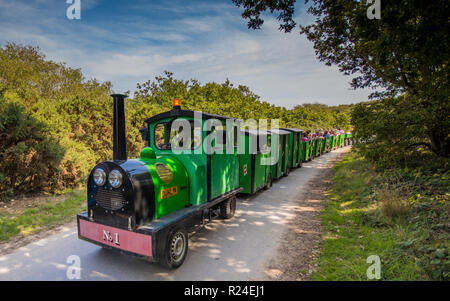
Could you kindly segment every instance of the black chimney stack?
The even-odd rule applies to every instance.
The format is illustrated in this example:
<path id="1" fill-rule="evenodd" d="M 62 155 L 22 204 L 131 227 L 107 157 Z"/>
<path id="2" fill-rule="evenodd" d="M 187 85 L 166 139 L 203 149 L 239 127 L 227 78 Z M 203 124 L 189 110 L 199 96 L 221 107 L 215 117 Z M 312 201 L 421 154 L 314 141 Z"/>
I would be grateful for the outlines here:
<path id="1" fill-rule="evenodd" d="M 120 94 L 115 94 L 111 95 L 114 100 L 114 111 L 113 142 L 113 161 L 126 161 L 127 159 L 126 145 L 125 122 L 125 114 L 124 101 L 127 96 Z"/>

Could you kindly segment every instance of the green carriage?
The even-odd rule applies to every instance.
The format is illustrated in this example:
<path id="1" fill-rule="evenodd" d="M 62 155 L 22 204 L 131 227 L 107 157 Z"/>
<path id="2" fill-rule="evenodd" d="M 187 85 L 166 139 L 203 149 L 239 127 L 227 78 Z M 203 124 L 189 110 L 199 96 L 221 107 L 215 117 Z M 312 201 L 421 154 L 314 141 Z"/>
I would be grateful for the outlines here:
<path id="1" fill-rule="evenodd" d="M 352 133 L 345 133 L 344 138 L 344 146 L 352 145 L 353 144 L 353 140 Z"/>
<path id="2" fill-rule="evenodd" d="M 240 163 L 239 180 L 240 185 L 243 189 L 240 193 L 247 194 L 253 194 L 264 188 L 269 189 L 272 184 L 272 171 L 270 145 L 271 137 L 269 131 L 259 130 L 246 130 L 240 132 L 240 147 L 241 149 L 239 159 Z"/>
<path id="3" fill-rule="evenodd" d="M 340 147 L 340 148 L 344 146 L 344 140 L 345 136 L 342 132 L 339 136 L 338 143 L 338 147 Z"/>
<path id="4" fill-rule="evenodd" d="M 327 152 L 327 148 L 328 138 L 324 137 L 321 137 L 320 150 L 321 154 L 323 154 Z"/>
<path id="5" fill-rule="evenodd" d="M 312 145 L 311 141 L 307 140 L 309 141 L 302 141 L 302 158 L 303 162 L 306 162 L 311 160 L 311 145 Z"/>
<path id="6" fill-rule="evenodd" d="M 331 142 L 330 140 L 330 147 L 331 145 L 330 149 L 332 150 L 335 150 L 337 146 L 337 136 L 335 135 L 331 135 L 330 138 Z"/>
<path id="7" fill-rule="evenodd" d="M 322 142 L 323 138 L 321 137 L 316 137 L 314 138 L 313 151 L 314 157 L 318 157 L 322 154 L 321 149 Z"/>
<path id="8" fill-rule="evenodd" d="M 313 137 L 310 141 L 310 147 L 309 152 L 310 150 L 309 159 L 310 160 L 314 160 L 315 158 L 315 153 L 316 155 L 315 150 L 316 144 L 317 142 L 315 137 Z"/>
<path id="9" fill-rule="evenodd" d="M 272 154 L 275 156 L 273 164 L 271 167 L 271 171 L 272 179 L 278 179 L 283 176 L 287 176 L 290 170 L 288 162 L 290 153 L 289 148 L 289 140 L 290 132 L 285 130 L 279 129 L 274 129 L 267 132 L 275 135 L 271 135 L 272 139 L 271 143 L 278 143 L 278 150 L 277 154 Z"/>
<path id="10" fill-rule="evenodd" d="M 292 170 L 292 168 L 297 168 L 302 166 L 303 159 L 302 158 L 302 140 L 303 130 L 294 128 L 283 128 L 281 129 L 290 132 L 289 137 L 289 146 L 290 154 L 288 162 L 289 162 L 289 166 Z"/>

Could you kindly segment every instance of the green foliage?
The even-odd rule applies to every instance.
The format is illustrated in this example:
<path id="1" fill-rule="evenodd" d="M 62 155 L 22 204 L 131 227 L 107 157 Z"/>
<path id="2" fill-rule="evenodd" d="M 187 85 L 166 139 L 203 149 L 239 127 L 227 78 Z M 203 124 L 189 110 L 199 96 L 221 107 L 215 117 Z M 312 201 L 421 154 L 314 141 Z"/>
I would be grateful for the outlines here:
<path id="1" fill-rule="evenodd" d="M 380 167 L 401 167 L 436 166 L 433 162 L 439 161 L 439 168 L 444 167 L 448 168 L 449 162 L 448 158 L 438 158 L 432 155 L 437 153 L 433 151 L 432 142 L 429 137 L 428 133 L 429 129 L 426 125 L 431 117 L 416 109 L 419 104 L 413 97 L 401 96 L 396 98 L 388 98 L 381 100 L 357 104 L 354 108 L 351 114 L 354 129 L 353 133 L 356 140 L 360 142 L 356 146 L 360 153 L 370 160 L 374 162 Z M 442 123 L 448 123 L 448 120 L 443 120 Z"/>
<path id="2" fill-rule="evenodd" d="M 3 144 L 0 149 L 1 169 L 0 186 L 4 196 L 27 192 L 63 190 L 85 180 L 94 163 L 111 158 L 112 140 L 112 113 L 111 86 L 108 82 L 101 84 L 95 80 L 85 80 L 79 69 L 72 69 L 62 64 L 47 60 L 42 52 L 38 48 L 7 43 L 0 51 L 0 85 L 2 124 L 0 131 L 0 136 L 6 137 L 10 140 L 1 139 Z"/>
<path id="3" fill-rule="evenodd" d="M 418 130 L 417 142 L 410 144 L 413 139 L 409 134 L 394 140 L 394 148 L 382 154 L 382 162 L 386 161 L 390 154 L 397 157 L 403 152 L 408 152 L 411 146 L 425 146 L 438 156 L 448 158 L 450 154 L 450 103 L 448 94 L 449 66 L 448 8 L 449 2 L 445 0 L 427 1 L 381 1 L 381 19 L 372 20 L 367 17 L 367 11 L 372 2 L 355 0 L 305 0 L 311 4 L 307 12 L 316 18 L 314 23 L 306 26 L 300 26 L 301 30 L 314 45 L 317 57 L 327 65 L 337 65 L 343 74 L 352 76 L 352 88 L 374 88 L 379 90 L 372 97 L 388 97 L 380 107 L 366 108 L 373 113 L 372 119 L 381 115 L 383 123 L 379 122 L 376 128 L 386 133 L 392 129 L 400 133 Z M 233 0 L 234 3 L 245 8 L 243 17 L 249 19 L 249 27 L 255 29 L 260 27 L 262 23 L 260 16 L 265 10 L 281 12 L 278 19 L 281 23 L 280 28 L 287 32 L 291 31 L 295 24 L 293 20 L 294 1 L 271 1 Z M 369 132 L 379 138 L 381 132 L 374 132 L 374 123 L 364 130 L 364 123 L 359 123 L 355 130 L 362 132 Z M 389 110 L 400 112 L 398 120 L 395 114 L 389 114 Z M 377 108 L 382 110 L 378 115 Z M 372 153 L 369 157 L 377 156 Z M 363 111 L 361 106 L 359 112 Z"/>
<path id="4" fill-rule="evenodd" d="M 315 130 L 320 128 L 337 127 L 350 129 L 350 116 L 351 106 L 330 107 L 319 104 L 306 104 L 297 106 L 291 110 L 273 105 L 260 100 L 259 96 L 250 91 L 248 87 L 240 85 L 236 87 L 228 80 L 221 84 L 209 83 L 202 85 L 197 81 L 192 79 L 186 81 L 174 79 L 172 73 L 166 71 L 163 76 L 159 76 L 142 84 L 138 84 L 133 102 L 142 102 L 143 106 L 156 109 L 147 113 L 155 113 L 170 110 L 173 97 L 181 98 L 183 108 L 237 118 L 245 120 L 252 119 L 258 120 L 263 119 L 280 119 L 280 127 L 297 127 L 306 130 Z"/>
<path id="5" fill-rule="evenodd" d="M 21 105 L 14 103 L 7 103 L 0 94 L 0 148 L 2 151 L 0 153 L 0 191 L 5 192 L 0 195 L 0 198 L 7 197 L 16 191 L 30 191 L 53 187 L 57 184 L 53 176 L 58 172 L 58 167 L 64 155 L 64 150 L 56 140 L 48 135 L 48 129 L 45 123 L 39 121 L 24 109 Z"/>
<path id="6" fill-rule="evenodd" d="M 366 271 L 370 265 L 365 260 L 371 255 L 378 255 L 381 260 L 381 280 L 450 280 L 449 227 L 448 223 L 450 206 L 448 201 L 450 182 L 448 173 L 435 174 L 422 170 L 400 169 L 377 172 L 372 164 L 353 152 L 336 165 L 335 172 L 328 202 L 320 217 L 324 231 L 321 246 L 322 251 L 318 261 L 318 271 L 312 276 L 316 280 L 367 280 Z M 391 206 L 396 203 L 400 203 L 404 207 L 386 210 L 386 206 Z"/>
<path id="7" fill-rule="evenodd" d="M 294 10 L 294 6 L 295 0 L 274 1 L 270 0 L 263 1 L 259 0 L 231 0 L 239 7 L 244 7 L 245 9 L 241 16 L 245 19 L 249 19 L 248 24 L 248 28 L 255 29 L 260 29 L 264 21 L 260 18 L 261 13 L 269 10 L 271 14 L 276 11 L 280 13 L 277 19 L 283 22 L 279 25 L 279 30 L 282 30 L 286 32 L 290 32 L 294 28 L 296 24 L 293 18 Z"/>
<path id="8" fill-rule="evenodd" d="M 366 15 L 369 4 L 364 1 L 339 0 L 335 1 L 315 0 L 308 12 L 317 17 L 316 23 L 301 28 L 303 32 L 313 43 L 319 59 L 329 65 L 336 64 L 344 74 L 353 76 L 352 88 L 382 88 L 385 92 L 375 94 L 375 96 L 401 97 L 385 100 L 380 109 L 391 109 L 397 112 L 399 118 L 395 120 L 395 113 L 385 117 L 386 110 L 382 113 L 386 127 L 377 127 L 384 132 L 396 127 L 398 132 L 416 131 L 419 136 L 417 140 L 439 156 L 448 158 L 450 154 L 450 122 L 448 117 L 450 106 L 448 96 L 449 52 L 445 49 L 449 48 L 448 25 L 448 1 L 440 0 L 430 2 L 414 1 L 384 1 L 382 5 L 381 20 L 370 20 Z M 408 146 L 412 138 L 407 132 L 404 141 L 400 138 L 393 142 L 399 147 L 390 153 L 406 151 L 400 146 Z"/>

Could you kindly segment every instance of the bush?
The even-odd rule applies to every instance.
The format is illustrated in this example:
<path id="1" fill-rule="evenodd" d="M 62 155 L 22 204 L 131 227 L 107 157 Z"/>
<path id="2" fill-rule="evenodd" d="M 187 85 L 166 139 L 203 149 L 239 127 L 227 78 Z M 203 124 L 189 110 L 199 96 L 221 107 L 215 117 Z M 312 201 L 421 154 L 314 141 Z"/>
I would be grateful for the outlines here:
<path id="1" fill-rule="evenodd" d="M 0 189 L 3 193 L 0 197 L 4 198 L 18 192 L 26 192 L 50 188 L 56 184 L 54 175 L 58 172 L 58 167 L 65 152 L 64 148 L 54 139 L 47 136 L 48 132 L 47 126 L 42 122 L 38 121 L 21 106 L 15 103 L 7 103 L 0 94 Z"/>
<path id="2" fill-rule="evenodd" d="M 395 98 L 389 98 L 381 100 L 357 104 L 352 112 L 352 123 L 354 127 L 354 137 L 359 143 L 355 146 L 364 157 L 373 162 L 379 167 L 415 167 L 432 166 L 437 167 L 449 164 L 449 158 L 445 156 L 445 149 L 450 146 L 448 140 L 449 121 L 448 116 L 442 117 L 442 111 L 446 111 L 446 107 L 440 108 L 440 115 L 428 112 L 420 107 L 420 102 L 415 98 L 406 95 Z M 447 131 L 447 134 L 441 134 L 442 131 Z M 440 136 L 446 137 L 439 141 Z"/>

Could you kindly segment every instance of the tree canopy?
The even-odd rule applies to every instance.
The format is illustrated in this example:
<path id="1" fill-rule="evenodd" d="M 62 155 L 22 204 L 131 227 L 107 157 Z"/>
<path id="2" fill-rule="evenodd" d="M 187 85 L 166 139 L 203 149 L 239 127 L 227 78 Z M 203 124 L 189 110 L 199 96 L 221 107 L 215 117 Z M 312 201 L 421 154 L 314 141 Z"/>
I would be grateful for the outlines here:
<path id="1" fill-rule="evenodd" d="M 372 88 L 378 90 L 371 96 L 376 99 L 398 98 L 398 102 L 390 102 L 391 108 L 401 114 L 401 103 L 405 98 L 416 105 L 412 108 L 421 118 L 414 120 L 409 119 L 399 126 L 407 127 L 411 124 L 422 125 L 425 135 L 422 140 L 406 147 L 410 147 L 421 144 L 437 155 L 448 158 L 450 151 L 450 126 L 448 117 L 450 106 L 448 99 L 449 45 L 448 1 L 442 0 L 430 1 L 410 0 L 381 0 L 381 19 L 369 19 L 366 13 L 373 1 L 345 0 L 307 0 L 309 14 L 315 17 L 315 23 L 299 26 L 300 33 L 305 35 L 313 44 L 318 59 L 328 65 L 337 65 L 341 72 L 352 77 L 351 84 L 353 88 Z M 268 9 L 270 12 L 279 11 L 280 29 L 289 32 L 295 27 L 293 7 L 295 1 L 273 0 L 254 1 L 232 0 L 236 5 L 245 7 L 242 17 L 248 20 L 248 28 L 259 29 L 262 24 L 261 14 Z M 356 136 L 360 130 L 356 127 Z M 393 124 L 385 124 L 389 127 Z"/>

